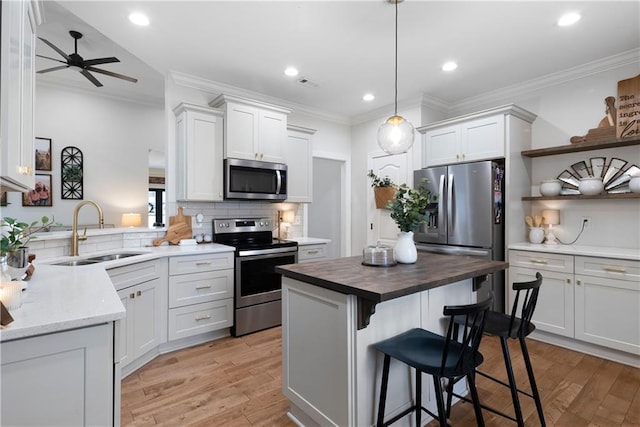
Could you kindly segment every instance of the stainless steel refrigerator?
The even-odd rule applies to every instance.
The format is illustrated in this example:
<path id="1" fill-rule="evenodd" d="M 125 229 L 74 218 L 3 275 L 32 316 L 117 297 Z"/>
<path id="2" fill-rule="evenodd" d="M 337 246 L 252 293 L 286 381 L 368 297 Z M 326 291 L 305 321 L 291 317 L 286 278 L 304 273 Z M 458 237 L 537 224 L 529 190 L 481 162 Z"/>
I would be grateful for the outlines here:
<path id="1" fill-rule="evenodd" d="M 478 256 L 486 259 L 497 260 L 504 260 L 504 164 L 499 161 L 484 161 L 471 163 L 425 168 L 414 172 L 414 187 L 425 185 L 438 198 L 428 206 L 423 221 L 415 232 L 414 237 L 418 249 L 427 251 L 460 255 Z M 491 290 L 494 296 L 493 310 L 504 312 L 505 298 L 504 271 L 490 276 L 478 291 L 478 300 L 484 299 Z"/>

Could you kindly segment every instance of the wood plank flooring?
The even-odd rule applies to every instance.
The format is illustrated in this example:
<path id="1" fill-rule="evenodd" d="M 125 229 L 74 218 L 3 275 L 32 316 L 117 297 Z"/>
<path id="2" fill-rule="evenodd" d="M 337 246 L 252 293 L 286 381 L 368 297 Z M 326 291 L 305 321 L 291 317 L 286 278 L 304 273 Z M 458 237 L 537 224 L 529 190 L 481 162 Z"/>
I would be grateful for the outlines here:
<path id="1" fill-rule="evenodd" d="M 296 426 L 286 415 L 288 404 L 281 391 L 281 328 L 274 328 L 238 338 L 227 338 L 162 355 L 122 381 L 121 422 L 123 426 Z M 640 426 L 640 369 L 630 367 L 529 339 L 527 342 L 543 404 L 547 425 L 560 427 L 593 426 Z M 509 390 L 479 376 L 478 383 L 480 397 L 484 403 L 508 413 L 513 413 Z M 494 337 L 484 337 L 481 349 L 486 361 L 481 365 L 484 371 L 505 379 L 504 366 L 498 340 Z M 451 422 L 453 426 L 476 426 L 472 405 L 460 402 L 452 410 Z M 509 343 L 516 377 L 521 388 L 528 390 L 525 368 L 519 348 L 514 341 Z M 535 405 L 530 398 L 522 396 L 521 403 L 527 426 L 539 426 Z M 513 422 L 483 411 L 487 426 L 514 426 Z M 428 427 L 437 425 L 433 421 Z"/>

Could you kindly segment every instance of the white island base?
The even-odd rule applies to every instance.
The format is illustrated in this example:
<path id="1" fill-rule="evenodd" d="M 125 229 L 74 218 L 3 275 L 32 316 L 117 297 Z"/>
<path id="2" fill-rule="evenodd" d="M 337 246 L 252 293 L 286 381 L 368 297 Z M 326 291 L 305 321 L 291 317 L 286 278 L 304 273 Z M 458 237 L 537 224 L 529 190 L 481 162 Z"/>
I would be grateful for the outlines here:
<path id="1" fill-rule="evenodd" d="M 475 300 L 470 279 L 378 303 L 368 325 L 362 329 L 358 329 L 357 297 L 323 288 L 287 277 L 283 277 L 282 290 L 283 317 L 282 322 L 283 350 L 283 393 L 291 402 L 288 416 L 301 426 L 375 426 L 378 403 L 383 357 L 371 345 L 415 327 L 419 327 L 444 334 L 443 309 L 445 305 L 468 304 Z M 385 420 L 412 406 L 415 372 L 402 363 L 392 360 L 390 372 Z M 431 376 L 423 374 L 423 406 L 437 413 Z M 407 414 L 395 425 L 413 425 L 415 418 Z M 455 386 L 458 394 L 466 394 L 466 385 L 462 381 Z M 426 422 L 431 418 L 423 413 Z"/>

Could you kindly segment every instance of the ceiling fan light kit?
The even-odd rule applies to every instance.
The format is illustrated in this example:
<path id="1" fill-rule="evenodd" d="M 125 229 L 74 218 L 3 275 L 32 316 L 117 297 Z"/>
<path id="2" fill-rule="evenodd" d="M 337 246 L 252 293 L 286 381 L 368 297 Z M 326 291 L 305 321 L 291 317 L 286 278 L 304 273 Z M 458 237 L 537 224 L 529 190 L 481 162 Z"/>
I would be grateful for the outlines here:
<path id="1" fill-rule="evenodd" d="M 401 116 L 397 115 L 397 110 L 398 60 L 398 4 L 404 0 L 387 0 L 391 3 L 395 5 L 395 85 L 394 111 L 394 115 L 387 119 L 379 128 L 377 134 L 378 143 L 381 149 L 389 154 L 397 154 L 405 152 L 413 145 L 415 134 L 414 128 L 412 124 Z"/>
<path id="2" fill-rule="evenodd" d="M 137 79 L 110 71 L 93 67 L 96 65 L 111 63 L 120 62 L 116 57 L 109 57 L 84 60 L 84 58 L 78 54 L 78 40 L 83 37 L 82 33 L 72 30 L 68 32 L 74 40 L 74 53 L 67 54 L 52 43 L 41 37 L 37 38 L 50 47 L 66 60 L 62 60 L 40 55 L 35 56 L 66 64 L 38 71 L 37 73 L 41 74 L 68 68 L 78 72 L 90 81 L 97 87 L 103 87 L 102 83 L 95 78 L 89 71 L 125 80 L 133 83 L 137 83 Z"/>

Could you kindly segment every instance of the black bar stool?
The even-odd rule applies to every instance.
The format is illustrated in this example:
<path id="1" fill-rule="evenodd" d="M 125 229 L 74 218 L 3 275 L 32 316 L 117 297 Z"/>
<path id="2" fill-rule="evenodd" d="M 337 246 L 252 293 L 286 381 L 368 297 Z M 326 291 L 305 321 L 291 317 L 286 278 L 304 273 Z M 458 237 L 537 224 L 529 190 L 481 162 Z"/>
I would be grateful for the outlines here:
<path id="1" fill-rule="evenodd" d="M 446 337 L 420 328 L 415 328 L 396 336 L 374 344 L 375 348 L 384 354 L 384 361 L 377 421 L 377 427 L 387 426 L 415 410 L 416 425 L 421 426 L 421 414 L 423 410 L 439 421 L 441 426 L 447 426 L 447 413 L 444 401 L 441 379 L 445 378 L 458 380 L 466 376 L 473 399 L 474 408 L 478 426 L 484 426 L 481 409 L 475 384 L 474 374 L 476 367 L 482 363 L 483 358 L 478 349 L 482 337 L 486 314 L 491 303 L 492 297 L 485 301 L 469 305 L 455 306 L 445 306 L 443 312 L 445 316 L 450 316 Z M 415 368 L 415 401 L 412 406 L 384 423 L 384 414 L 389 374 L 390 361 L 391 357 Z M 421 376 L 423 372 L 433 376 L 438 412 L 437 416 L 422 406 L 421 395 Z M 460 318 L 465 326 L 463 335 L 454 331 L 454 317 Z"/>
<path id="2" fill-rule="evenodd" d="M 541 274 L 537 272 L 535 281 L 513 283 L 513 288 L 516 292 L 514 304 L 510 315 L 492 311 L 487 311 L 484 333 L 499 336 L 507 373 L 508 384 L 476 369 L 477 374 L 481 375 L 510 389 L 515 413 L 515 418 L 487 406 L 481 405 L 481 407 L 499 415 L 517 422 L 518 426 L 525 426 L 518 394 L 521 393 L 534 399 L 541 426 L 546 426 L 540 397 L 537 387 L 525 339 L 529 335 L 535 330 L 535 326 L 531 321 L 535 309 L 542 280 Z M 531 394 L 517 388 L 507 342 L 507 338 L 518 339 L 520 344 L 531 388 Z M 451 408 L 451 397 L 455 396 L 466 401 L 470 400 L 453 392 L 453 385 L 457 379 L 449 383 L 447 387 L 448 394 L 447 407 L 447 414 Z M 522 302 L 521 317 L 516 316 L 522 291 L 525 295 Z M 464 324 L 464 318 L 455 318 L 455 323 L 460 325 Z"/>

